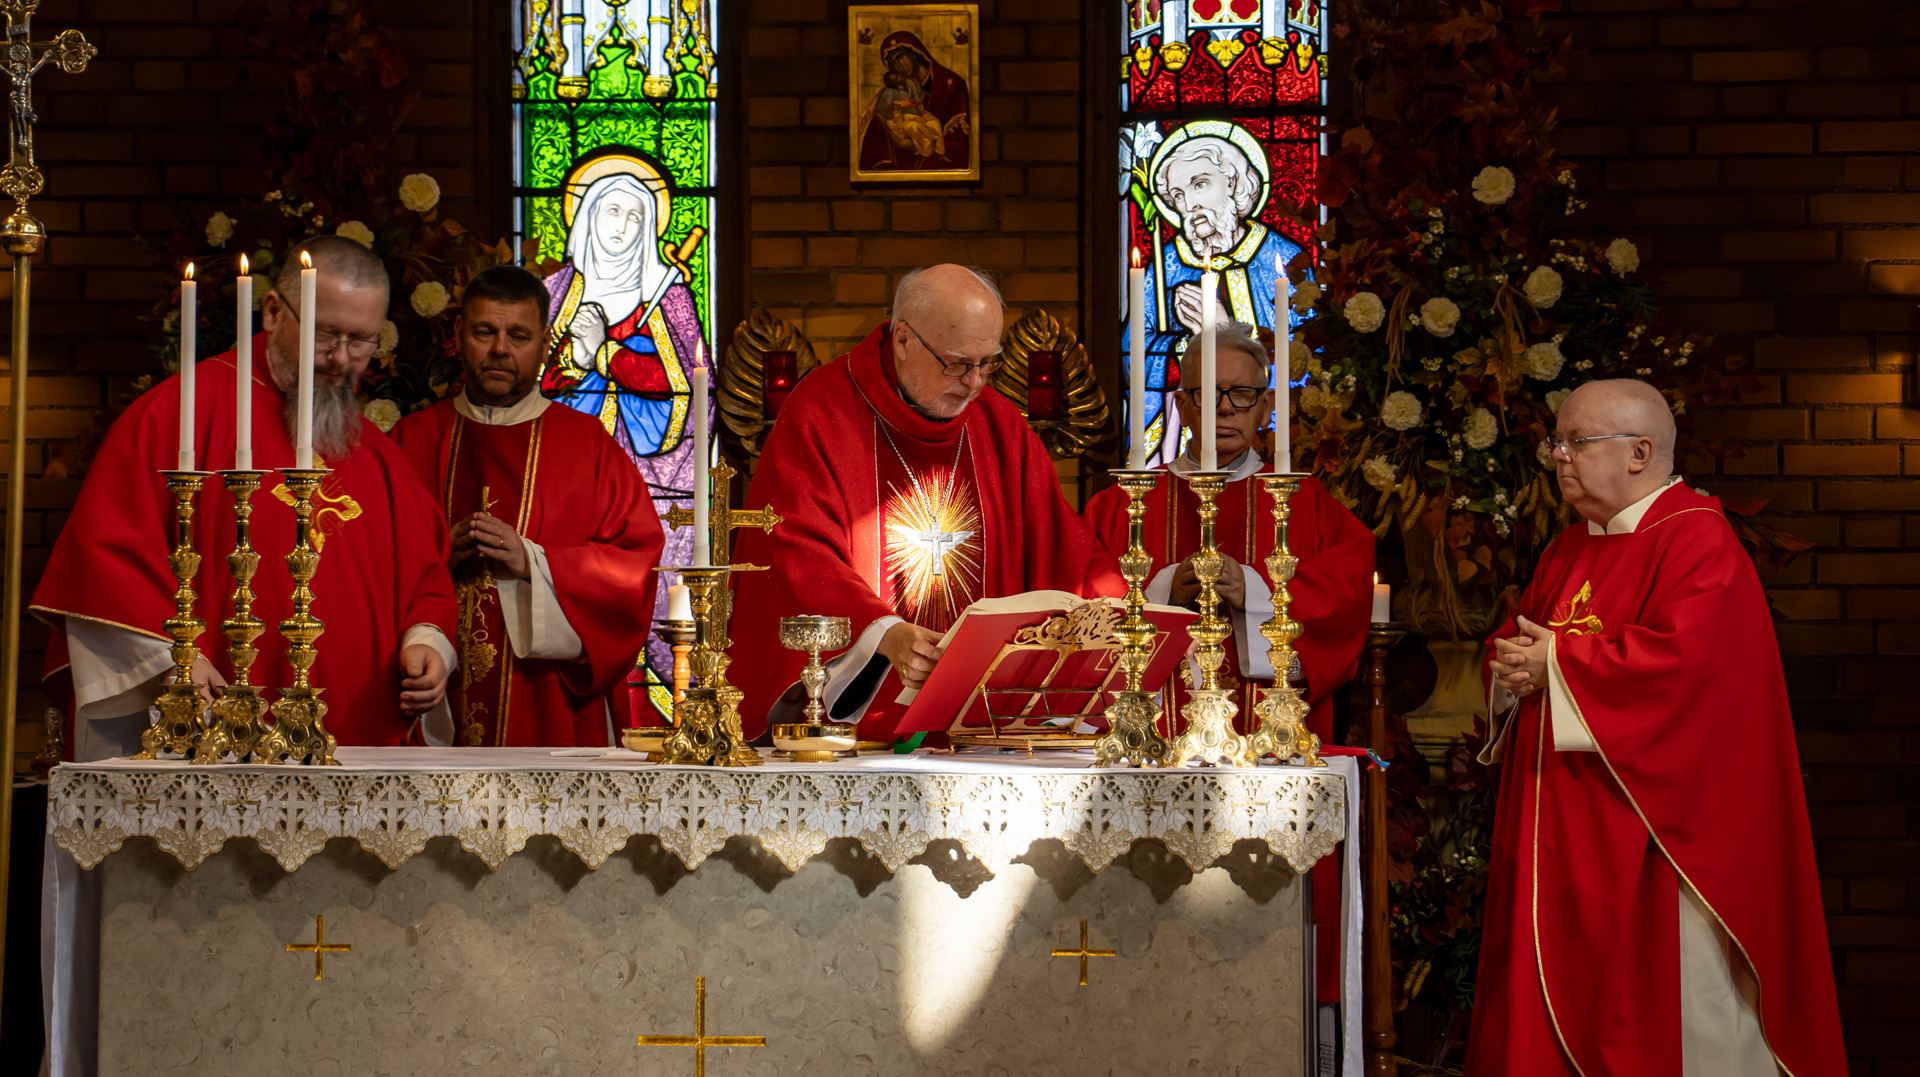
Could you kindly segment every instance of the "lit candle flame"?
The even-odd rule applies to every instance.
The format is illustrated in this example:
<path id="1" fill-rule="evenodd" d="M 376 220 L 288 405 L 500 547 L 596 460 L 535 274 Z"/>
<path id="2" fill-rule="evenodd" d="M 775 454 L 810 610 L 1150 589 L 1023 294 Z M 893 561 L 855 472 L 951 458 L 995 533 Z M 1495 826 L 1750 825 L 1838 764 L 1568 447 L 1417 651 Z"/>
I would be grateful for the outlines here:
<path id="1" fill-rule="evenodd" d="M 1131 264 L 1133 268 L 1139 269 L 1142 264 L 1140 251 L 1138 247 L 1134 246 L 1131 252 Z"/>
<path id="2" fill-rule="evenodd" d="M 313 264 L 309 251 L 302 250 L 300 258 L 303 269 L 313 269 Z"/>
<path id="3" fill-rule="evenodd" d="M 240 255 L 239 271 L 242 276 L 250 275 L 248 256 L 244 253 Z"/>
<path id="4" fill-rule="evenodd" d="M 194 278 L 194 274 L 195 268 L 193 263 L 189 262 L 186 267 L 184 273 L 184 279 L 190 281 Z"/>
<path id="5" fill-rule="evenodd" d="M 1380 581 L 1380 576 L 1378 571 L 1373 572 L 1373 583 L 1377 585 Z"/>

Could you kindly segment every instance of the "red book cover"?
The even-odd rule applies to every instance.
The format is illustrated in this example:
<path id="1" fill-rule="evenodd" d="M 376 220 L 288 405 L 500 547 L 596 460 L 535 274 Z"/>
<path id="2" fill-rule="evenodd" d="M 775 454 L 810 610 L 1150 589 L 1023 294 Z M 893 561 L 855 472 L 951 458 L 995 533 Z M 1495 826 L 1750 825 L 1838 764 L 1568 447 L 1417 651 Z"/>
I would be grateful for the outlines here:
<path id="1" fill-rule="evenodd" d="M 1124 674 L 1118 666 L 1118 641 L 1111 632 L 1125 617 L 1125 603 L 1113 598 L 1085 600 L 1064 591 L 1037 591 L 977 602 L 967 608 L 943 638 L 941 656 L 922 689 L 903 691 L 896 701 L 909 707 L 893 731 L 897 737 L 924 731 L 985 731 L 996 727 L 1004 732 L 1069 727 L 1077 720 L 1104 729 L 1104 710 L 1111 695 L 1124 687 Z M 1156 694 L 1172 676 L 1190 644 L 1188 629 L 1199 617 L 1191 610 L 1148 604 L 1143 613 L 1158 629 L 1142 682 L 1143 690 Z"/>

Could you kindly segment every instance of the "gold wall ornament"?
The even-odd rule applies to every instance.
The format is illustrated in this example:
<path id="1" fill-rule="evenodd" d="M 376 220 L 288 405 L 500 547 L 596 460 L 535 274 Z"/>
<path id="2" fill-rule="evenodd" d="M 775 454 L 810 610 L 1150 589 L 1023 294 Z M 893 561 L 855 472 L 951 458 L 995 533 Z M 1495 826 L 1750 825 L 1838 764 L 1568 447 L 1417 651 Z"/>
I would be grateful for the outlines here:
<path id="1" fill-rule="evenodd" d="M 1298 759 L 1305 766 L 1326 766 L 1318 754 L 1320 739 L 1306 727 L 1311 707 L 1287 677 L 1296 657 L 1294 646 L 1304 627 L 1290 616 L 1290 585 L 1299 561 L 1290 551 L 1289 540 L 1290 500 L 1306 476 L 1301 473 L 1267 473 L 1257 477 L 1271 499 L 1276 545 L 1264 562 L 1273 585 L 1273 613 L 1260 629 L 1267 641 L 1274 680 L 1271 687 L 1260 690 L 1255 707 L 1259 725 L 1248 740 L 1248 761 L 1256 763 L 1268 754 L 1285 763 Z"/>
<path id="2" fill-rule="evenodd" d="M 324 957 L 328 954 L 343 954 L 352 952 L 352 946 L 348 944 L 327 943 L 324 936 L 324 914 L 315 914 L 315 941 L 310 944 L 301 944 L 289 943 L 285 944 L 285 953 L 312 953 L 314 958 L 314 982 L 321 982 L 324 978 Z"/>
<path id="3" fill-rule="evenodd" d="M 193 679 L 193 667 L 200 654 L 195 641 L 206 629 L 195 610 L 198 597 L 192 586 L 201 565 L 201 555 L 194 549 L 192 525 L 196 499 L 207 476 L 206 472 L 169 470 L 162 472 L 174 504 L 175 544 L 167 560 L 176 582 L 174 616 L 164 621 L 164 628 L 173 641 L 170 649 L 175 668 L 170 682 L 150 710 L 154 722 L 141 735 L 142 750 L 132 758 L 149 761 L 166 756 L 192 757 L 206 729 L 204 715 L 207 705 Z"/>
<path id="4" fill-rule="evenodd" d="M 261 558 L 250 542 L 251 499 L 259 489 L 266 472 L 254 470 L 228 470 L 220 473 L 231 498 L 235 524 L 234 546 L 227 556 L 229 572 L 234 581 L 230 615 L 220 626 L 228 642 L 228 656 L 233 675 L 213 707 L 213 720 L 194 757 L 195 764 L 219 763 L 231 754 L 235 762 L 247 762 L 267 731 L 262 721 L 267 709 L 261 687 L 252 684 L 249 673 L 259 653 L 253 642 L 264 632 L 264 624 L 253 613 L 251 584 Z"/>
<path id="5" fill-rule="evenodd" d="M 1195 471 L 1184 476 L 1197 498 L 1200 524 L 1200 550 L 1190 559 L 1200 586 L 1199 601 L 1200 619 L 1189 631 L 1196 646 L 1192 657 L 1199 673 L 1199 686 L 1182 709 L 1186 729 L 1173 741 L 1166 765 L 1175 768 L 1195 760 L 1205 765 L 1248 766 L 1246 738 L 1235 731 L 1234 722 L 1238 709 L 1233 692 L 1223 689 L 1218 674 L 1225 657 L 1224 644 L 1231 635 L 1231 624 L 1220 616 L 1220 601 L 1216 587 L 1225 565 L 1216 541 L 1217 499 L 1225 484 L 1227 473 Z"/>
<path id="6" fill-rule="evenodd" d="M 636 1046 L 689 1047 L 694 1048 L 694 1077 L 705 1077 L 705 1051 L 710 1048 L 765 1047 L 766 1043 L 764 1036 L 711 1036 L 706 1033 L 705 1012 L 706 989 L 704 976 L 697 976 L 695 984 L 695 1029 L 692 1035 L 664 1035 L 642 1034 L 636 1037 Z"/>
<path id="7" fill-rule="evenodd" d="M 1145 495 L 1154 489 L 1164 472 L 1146 469 L 1116 469 L 1112 472 L 1128 497 L 1129 547 L 1120 559 L 1121 572 L 1129 585 L 1125 597 L 1127 617 L 1112 631 L 1120 642 L 1118 663 L 1125 676 L 1124 687 L 1107 708 L 1108 731 L 1097 742 L 1094 766 L 1157 766 L 1165 763 L 1171 746 L 1158 730 L 1162 710 L 1157 697 L 1141 691 L 1142 676 L 1151 656 L 1156 629 L 1142 614 L 1145 603 L 1144 584 L 1153 562 L 1144 545 Z"/>
<path id="8" fill-rule="evenodd" d="M 284 470 L 285 483 L 295 500 L 295 545 L 285 558 L 293 584 L 291 613 L 278 627 L 287 644 L 287 660 L 293 671 L 293 684 L 283 689 L 271 709 L 276 721 L 272 730 L 258 743 L 257 761 L 271 764 L 283 762 L 335 765 L 336 739 L 322 725 L 328 706 L 318 698 L 322 690 L 309 685 L 309 671 L 318 654 L 314 643 L 324 630 L 324 624 L 311 614 L 312 582 L 321 556 L 313 542 L 313 498 L 330 471 L 324 468 Z"/>
<path id="9" fill-rule="evenodd" d="M 1078 986 L 1085 987 L 1089 985 L 1089 958 L 1098 957 L 1117 957 L 1117 951 L 1113 949 L 1089 949 L 1089 923 L 1087 918 L 1079 918 L 1079 945 L 1077 949 L 1053 948 L 1050 952 L 1050 957 L 1076 957 L 1079 962 L 1079 971 Z"/>
<path id="10" fill-rule="evenodd" d="M 1029 423 L 1055 457 L 1079 457 L 1102 436 L 1109 414 L 1107 399 L 1084 348 L 1073 332 L 1044 310 L 1036 308 L 1024 315 L 1008 330 L 1003 342 L 1004 365 L 993 375 L 992 386 L 1016 405 L 1023 416 L 1028 414 L 1029 363 L 1034 352 L 1049 351 L 1058 353 L 1062 394 L 1061 418 Z"/>
<path id="11" fill-rule="evenodd" d="M 718 408 L 723 423 L 749 459 L 758 457 L 773 421 L 764 414 L 767 355 L 772 352 L 793 352 L 795 359 L 794 379 L 795 383 L 820 365 L 812 345 L 795 325 L 756 305 L 748 318 L 737 325 L 719 373 Z"/>
<path id="12" fill-rule="evenodd" d="M 709 524 L 710 534 L 710 562 L 717 567 L 731 563 L 731 532 L 744 527 L 756 527 L 769 534 L 782 518 L 769 507 L 752 510 L 733 509 L 730 504 L 731 481 L 739 474 L 723 457 L 710 470 Z M 693 526 L 694 514 L 689 506 L 677 506 L 660 517 L 668 526 L 677 530 Z"/>

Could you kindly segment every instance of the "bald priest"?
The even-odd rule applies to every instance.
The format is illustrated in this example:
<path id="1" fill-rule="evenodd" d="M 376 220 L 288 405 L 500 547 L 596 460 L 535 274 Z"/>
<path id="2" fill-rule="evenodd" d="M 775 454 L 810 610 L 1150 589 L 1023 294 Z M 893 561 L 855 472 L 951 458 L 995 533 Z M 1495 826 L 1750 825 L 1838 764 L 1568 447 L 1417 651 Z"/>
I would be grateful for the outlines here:
<path id="1" fill-rule="evenodd" d="M 1691 489 L 1673 472 L 1675 425 L 1665 398 L 1645 382 L 1609 380 L 1586 383 L 1563 402 L 1550 445 L 1562 496 L 1584 518 L 1550 544 L 1516 609 L 1490 646 L 1494 722 L 1484 759 L 1502 762 L 1467 1072 L 1477 1077 L 1594 1074 L 1828 1077 L 1847 1073 L 1802 781 L 1778 648 L 1756 571 L 1715 499 Z"/>
<path id="2" fill-rule="evenodd" d="M 985 388 L 999 364 L 1005 309 L 996 286 L 979 271 L 949 263 L 906 274 L 897 287 L 891 317 L 850 352 L 810 375 L 795 390 L 768 439 L 748 495 L 748 504 L 770 506 L 782 519 L 770 535 L 746 534 L 737 559 L 773 568 L 741 577 L 736 624 L 745 651 L 757 659 L 739 670 L 749 737 L 764 728 L 762 717 L 784 722 L 803 700 L 796 681 L 803 656 L 778 646 L 777 619 L 799 613 L 847 616 L 856 635 L 853 647 L 835 663 L 826 691 L 833 720 L 860 723 L 862 737 L 888 737 L 904 708 L 893 702 L 900 688 L 922 685 L 940 658 L 939 640 L 965 607 L 977 600 L 1048 588 L 1088 596 L 1121 594 L 1117 563 L 1064 501 L 1051 457 L 1012 403 Z"/>

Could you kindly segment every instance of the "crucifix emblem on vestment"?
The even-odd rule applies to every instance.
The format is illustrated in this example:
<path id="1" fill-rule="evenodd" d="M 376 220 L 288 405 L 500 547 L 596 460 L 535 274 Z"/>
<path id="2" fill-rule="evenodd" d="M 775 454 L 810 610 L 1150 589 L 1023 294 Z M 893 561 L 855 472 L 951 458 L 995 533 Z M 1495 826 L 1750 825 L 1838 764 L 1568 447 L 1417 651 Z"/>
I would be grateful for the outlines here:
<path id="1" fill-rule="evenodd" d="M 972 536 L 973 530 L 950 531 L 930 529 L 902 531 L 902 536 L 908 541 L 918 544 L 925 553 L 931 566 L 931 574 L 937 578 L 945 574 L 946 559 Z"/>

